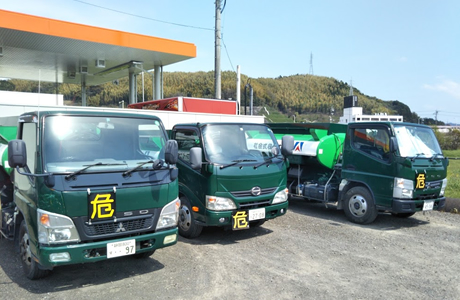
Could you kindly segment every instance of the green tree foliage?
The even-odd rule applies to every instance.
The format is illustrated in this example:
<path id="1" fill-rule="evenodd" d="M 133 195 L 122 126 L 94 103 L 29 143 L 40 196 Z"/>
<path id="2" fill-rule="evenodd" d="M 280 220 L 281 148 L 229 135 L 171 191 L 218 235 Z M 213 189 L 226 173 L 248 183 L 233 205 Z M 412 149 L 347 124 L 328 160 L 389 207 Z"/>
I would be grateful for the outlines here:
<path id="1" fill-rule="evenodd" d="M 0 80 L 0 90 L 7 91 L 13 91 L 15 90 L 15 86 L 13 82 L 10 81 L 12 80 Z"/>
<path id="2" fill-rule="evenodd" d="M 246 95 L 243 88 L 249 84 L 253 87 L 254 106 L 268 106 L 277 109 L 286 114 L 297 114 L 315 113 L 329 115 L 332 107 L 337 112 L 343 110 L 343 98 L 349 94 L 350 86 L 346 83 L 327 77 L 305 75 L 281 76 L 277 78 L 257 78 L 248 80 L 248 76 L 242 75 L 241 98 L 243 106 L 245 98 L 249 103 L 249 88 L 246 89 Z M 165 88 L 164 97 L 186 96 L 209 98 L 214 98 L 214 72 L 205 72 L 185 73 L 181 72 L 165 73 Z M 397 114 L 390 101 L 385 101 L 365 95 L 355 88 L 353 93 L 358 96 L 358 105 L 362 106 L 364 113 L 369 114 L 380 113 Z M 222 72 L 222 99 L 236 99 L 236 75 L 233 71 Z"/>
<path id="3" fill-rule="evenodd" d="M 435 129 L 435 134 L 437 138 L 442 150 L 453 150 L 460 149 L 460 130 L 456 129 L 454 129 L 446 133 L 442 133 L 436 130 Z"/>
<path id="4" fill-rule="evenodd" d="M 344 97 L 349 95 L 350 87 L 347 83 L 328 77 L 300 74 L 289 76 L 280 76 L 276 78 L 249 78 L 245 75 L 241 75 L 241 102 L 249 106 L 249 85 L 253 88 L 253 106 L 263 106 L 275 109 L 288 116 L 296 115 L 300 120 L 300 116 L 311 121 L 328 121 L 333 109 L 336 113 L 336 117 L 342 114 Z M 164 87 L 163 94 L 164 98 L 180 96 L 203 98 L 214 98 L 214 71 L 205 72 L 165 72 L 163 77 Z M 63 94 L 67 105 L 81 105 L 81 89 L 79 85 L 70 84 L 38 83 L 33 81 L 15 80 L 9 80 L 7 86 L 0 84 L 0 89 L 28 92 L 38 92 Z M 117 107 L 122 100 L 128 103 L 128 81 L 126 77 L 119 80 L 119 84 L 107 83 L 97 86 L 87 87 L 87 105 L 94 106 Z M 419 119 L 418 115 L 411 112 L 408 106 L 398 101 L 386 101 L 363 94 L 357 88 L 353 88 L 353 93 L 358 96 L 358 105 L 362 107 L 365 114 L 385 113 L 403 115 L 405 121 L 417 123 Z M 236 99 L 236 72 L 224 71 L 221 75 L 221 90 L 223 99 Z M 142 76 L 137 76 L 137 98 L 140 103 L 144 97 L 145 101 L 153 99 L 152 75 L 144 75 L 144 91 L 142 91 Z M 245 86 L 248 87 L 245 94 Z"/>

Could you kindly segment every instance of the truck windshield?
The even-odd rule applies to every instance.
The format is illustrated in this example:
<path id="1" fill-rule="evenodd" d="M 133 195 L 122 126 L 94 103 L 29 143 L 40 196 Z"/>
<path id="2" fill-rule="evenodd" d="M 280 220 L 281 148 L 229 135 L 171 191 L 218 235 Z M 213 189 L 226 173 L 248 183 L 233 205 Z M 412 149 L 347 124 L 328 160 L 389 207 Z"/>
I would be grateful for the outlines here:
<path id="1" fill-rule="evenodd" d="M 403 125 L 395 125 L 395 133 L 398 145 L 399 154 L 403 157 L 411 157 L 415 158 L 420 157 L 427 158 L 431 158 L 435 156 L 441 156 L 442 152 L 435 135 L 431 128 L 417 126 Z"/>
<path id="2" fill-rule="evenodd" d="M 50 173 L 66 173 L 73 172 L 97 163 L 98 168 L 92 168 L 86 172 L 129 170 L 136 167 L 141 163 L 146 161 L 160 159 L 164 162 L 164 153 L 163 149 L 166 143 L 166 136 L 160 121 L 155 119 L 150 119 L 122 117 L 110 118 L 98 116 L 75 116 L 57 115 L 47 117 L 44 124 L 43 149 L 43 157 L 45 170 Z M 147 164 L 141 167 L 152 168 L 152 164 Z"/>
<path id="3" fill-rule="evenodd" d="M 242 163 L 259 163 L 274 156 L 272 149 L 274 146 L 278 149 L 276 153 L 280 153 L 279 146 L 271 130 L 267 126 L 259 124 L 211 124 L 206 126 L 202 129 L 206 156 L 208 161 L 221 164 Z"/>

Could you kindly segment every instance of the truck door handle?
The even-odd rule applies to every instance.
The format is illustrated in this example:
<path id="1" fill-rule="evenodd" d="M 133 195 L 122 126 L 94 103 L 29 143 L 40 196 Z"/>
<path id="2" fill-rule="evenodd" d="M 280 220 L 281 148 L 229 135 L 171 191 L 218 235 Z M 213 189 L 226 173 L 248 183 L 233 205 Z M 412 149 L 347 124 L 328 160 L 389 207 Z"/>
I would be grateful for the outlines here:
<path id="1" fill-rule="evenodd" d="M 347 165 L 345 168 L 348 170 L 350 170 L 354 171 L 355 170 L 355 166 L 353 165 L 349 165 L 351 164 Z"/>

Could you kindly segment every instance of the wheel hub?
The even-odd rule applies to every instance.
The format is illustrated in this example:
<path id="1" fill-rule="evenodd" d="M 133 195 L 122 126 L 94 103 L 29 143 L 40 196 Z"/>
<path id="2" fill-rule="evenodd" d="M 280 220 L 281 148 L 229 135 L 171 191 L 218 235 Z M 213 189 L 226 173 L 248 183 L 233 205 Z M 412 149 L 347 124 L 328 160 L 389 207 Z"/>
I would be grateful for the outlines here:
<path id="1" fill-rule="evenodd" d="M 20 246 L 20 252 L 22 261 L 29 266 L 30 266 L 32 259 L 29 243 L 29 238 L 27 232 L 25 235 L 24 233 Z"/>
<path id="2" fill-rule="evenodd" d="M 354 195 L 349 202 L 349 204 L 350 212 L 354 215 L 359 217 L 364 215 L 367 211 L 367 207 L 368 205 L 366 199 L 360 195 Z"/>
<path id="3" fill-rule="evenodd" d="M 190 229 L 191 223 L 192 221 L 191 212 L 187 206 L 183 205 L 182 205 L 179 211 L 179 225 L 182 230 L 187 231 Z"/>

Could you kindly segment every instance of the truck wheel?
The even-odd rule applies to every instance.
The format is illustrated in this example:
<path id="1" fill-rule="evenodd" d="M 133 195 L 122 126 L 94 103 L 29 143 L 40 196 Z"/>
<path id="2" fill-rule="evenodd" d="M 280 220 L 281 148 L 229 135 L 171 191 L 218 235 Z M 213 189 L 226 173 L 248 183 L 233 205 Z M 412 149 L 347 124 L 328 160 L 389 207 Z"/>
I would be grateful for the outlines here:
<path id="1" fill-rule="evenodd" d="M 393 217 L 394 216 L 400 218 L 406 218 L 410 217 L 415 214 L 415 212 L 411 212 L 409 213 L 391 213 Z"/>
<path id="2" fill-rule="evenodd" d="M 195 224 L 194 219 L 192 214 L 191 205 L 189 201 L 186 197 L 181 197 L 181 206 L 179 210 L 179 219 L 178 224 L 179 234 L 184 237 L 189 238 L 194 238 L 200 235 L 202 230 L 202 226 Z"/>
<path id="3" fill-rule="evenodd" d="M 375 206 L 374 200 L 370 192 L 366 188 L 358 186 L 359 187 L 354 187 L 347 191 L 345 195 L 344 211 L 347 218 L 349 220 L 352 222 L 362 224 L 368 224 L 372 222 L 377 218 L 378 212 Z"/>
<path id="4" fill-rule="evenodd" d="M 24 220 L 21 223 L 19 233 L 19 245 L 20 257 L 25 275 L 28 278 L 32 280 L 41 278 L 49 274 L 49 270 L 44 270 L 39 268 L 39 264 L 33 259 L 30 247 L 30 241 L 26 223 Z"/>

